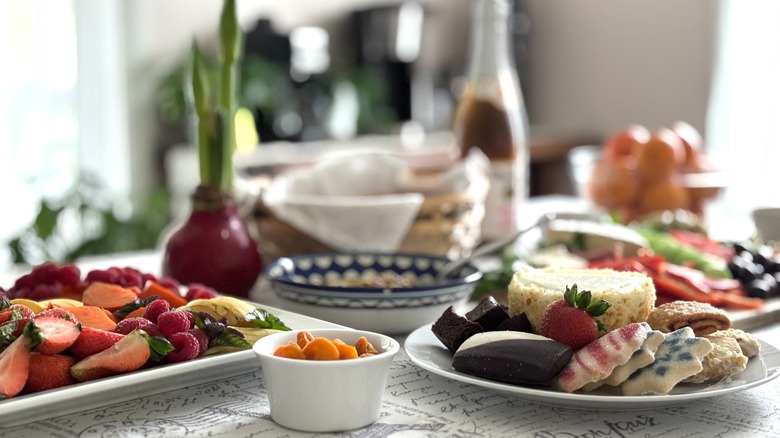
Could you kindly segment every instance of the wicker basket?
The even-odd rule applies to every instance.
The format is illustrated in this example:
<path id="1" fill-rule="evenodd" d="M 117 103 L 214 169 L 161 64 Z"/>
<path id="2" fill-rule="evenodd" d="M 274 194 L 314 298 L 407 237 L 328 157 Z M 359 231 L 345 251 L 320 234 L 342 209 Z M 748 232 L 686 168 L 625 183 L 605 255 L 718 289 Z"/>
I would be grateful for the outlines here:
<path id="1" fill-rule="evenodd" d="M 439 255 L 453 259 L 470 254 L 479 242 L 481 225 L 484 214 L 484 203 L 487 186 L 471 186 L 462 192 L 431 196 L 427 196 L 422 204 L 417 216 L 397 252 L 406 252 Z M 330 247 L 293 226 L 279 220 L 263 202 L 262 195 L 256 197 L 247 221 L 255 234 L 261 254 L 267 263 L 280 257 L 298 254 L 337 250 Z"/>

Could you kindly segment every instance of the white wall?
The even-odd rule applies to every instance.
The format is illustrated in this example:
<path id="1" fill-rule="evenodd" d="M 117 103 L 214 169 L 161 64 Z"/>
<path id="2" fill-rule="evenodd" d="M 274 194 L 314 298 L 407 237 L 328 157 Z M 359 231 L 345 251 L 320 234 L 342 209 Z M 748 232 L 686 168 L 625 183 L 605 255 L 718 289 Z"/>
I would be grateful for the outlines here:
<path id="1" fill-rule="evenodd" d="M 528 8 L 533 25 L 530 42 L 530 86 L 526 98 L 532 123 L 564 129 L 606 135 L 633 121 L 655 129 L 679 119 L 704 130 L 715 44 L 715 27 L 719 2 L 707 0 L 678 1 L 674 0 L 584 0 L 578 1 L 528 0 Z M 196 35 L 200 41 L 207 41 L 216 31 L 221 2 L 213 0 L 135 0 L 126 4 L 128 67 L 129 71 L 131 142 L 135 152 L 133 178 L 137 185 L 144 185 L 153 154 L 153 90 L 159 74 L 180 60 Z M 308 0 L 260 1 L 238 0 L 240 20 L 247 30 L 259 16 L 270 17 L 283 32 L 297 25 L 316 24 L 328 26 L 351 9 L 400 1 L 362 0 L 332 0 L 315 2 Z M 469 0 L 426 0 L 431 28 L 424 48 L 427 67 L 460 58 L 467 51 Z M 337 50 L 339 42 L 338 34 L 334 40 Z"/>
<path id="2" fill-rule="evenodd" d="M 651 128 L 656 128 L 680 119 L 687 121 L 703 132 L 714 60 L 716 23 L 719 2 L 707 0 L 648 0 L 634 1 L 612 0 L 591 0 L 571 2 L 540 0 L 530 0 L 528 9 L 532 19 L 529 111 L 536 123 L 558 125 L 603 132 L 612 132 L 632 122 L 642 123 Z"/>

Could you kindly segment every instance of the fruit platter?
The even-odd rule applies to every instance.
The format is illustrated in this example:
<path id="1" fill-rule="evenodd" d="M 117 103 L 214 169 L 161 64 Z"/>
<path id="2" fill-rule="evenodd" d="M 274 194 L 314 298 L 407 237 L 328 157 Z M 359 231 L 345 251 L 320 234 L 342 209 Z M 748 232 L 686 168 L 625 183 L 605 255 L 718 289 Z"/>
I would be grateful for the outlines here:
<path id="1" fill-rule="evenodd" d="M 145 391 L 177 388 L 258 370 L 251 347 L 256 340 L 275 332 L 303 328 L 331 328 L 337 325 L 217 293 L 211 288 L 197 284 L 183 286 L 167 278 L 159 278 L 130 267 L 97 269 L 84 273 L 75 265 L 46 263 L 21 276 L 6 290 L 0 290 L 0 417 L 3 423 L 28 421 L 41 414 L 41 406 L 47 406 L 46 415 L 83 409 L 92 404 L 116 403 Z"/>

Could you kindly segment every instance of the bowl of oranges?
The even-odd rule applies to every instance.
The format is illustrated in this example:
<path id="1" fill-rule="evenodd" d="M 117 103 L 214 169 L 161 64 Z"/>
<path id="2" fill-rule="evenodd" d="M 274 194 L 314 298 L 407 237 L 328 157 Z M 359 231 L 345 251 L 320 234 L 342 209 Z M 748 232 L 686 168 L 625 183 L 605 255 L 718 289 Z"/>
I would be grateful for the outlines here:
<path id="1" fill-rule="evenodd" d="M 685 210 L 701 217 L 708 202 L 715 198 L 725 186 L 723 174 L 715 168 L 704 153 L 702 137 L 694 127 L 678 120 L 670 127 L 664 127 L 652 132 L 642 125 L 632 124 L 607 139 L 603 146 L 601 157 L 594 167 L 587 185 L 587 195 L 594 204 L 614 213 L 625 223 L 640 220 L 656 212 Z"/>

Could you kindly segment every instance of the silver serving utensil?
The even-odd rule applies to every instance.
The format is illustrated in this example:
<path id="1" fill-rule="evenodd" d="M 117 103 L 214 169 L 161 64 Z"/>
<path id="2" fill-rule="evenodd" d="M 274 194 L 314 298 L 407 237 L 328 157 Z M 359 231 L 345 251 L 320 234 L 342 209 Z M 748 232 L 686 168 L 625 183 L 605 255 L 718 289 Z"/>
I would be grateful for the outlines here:
<path id="1" fill-rule="evenodd" d="M 451 261 L 446 264 L 437 272 L 436 281 L 439 282 L 444 280 L 455 270 L 474 259 L 490 254 L 501 249 L 514 242 L 524 234 L 555 219 L 556 213 L 548 213 L 539 217 L 537 221 L 531 225 L 523 229 L 517 231 L 513 234 L 505 238 L 486 243 L 478 247 L 468 256 L 455 260 Z"/>

